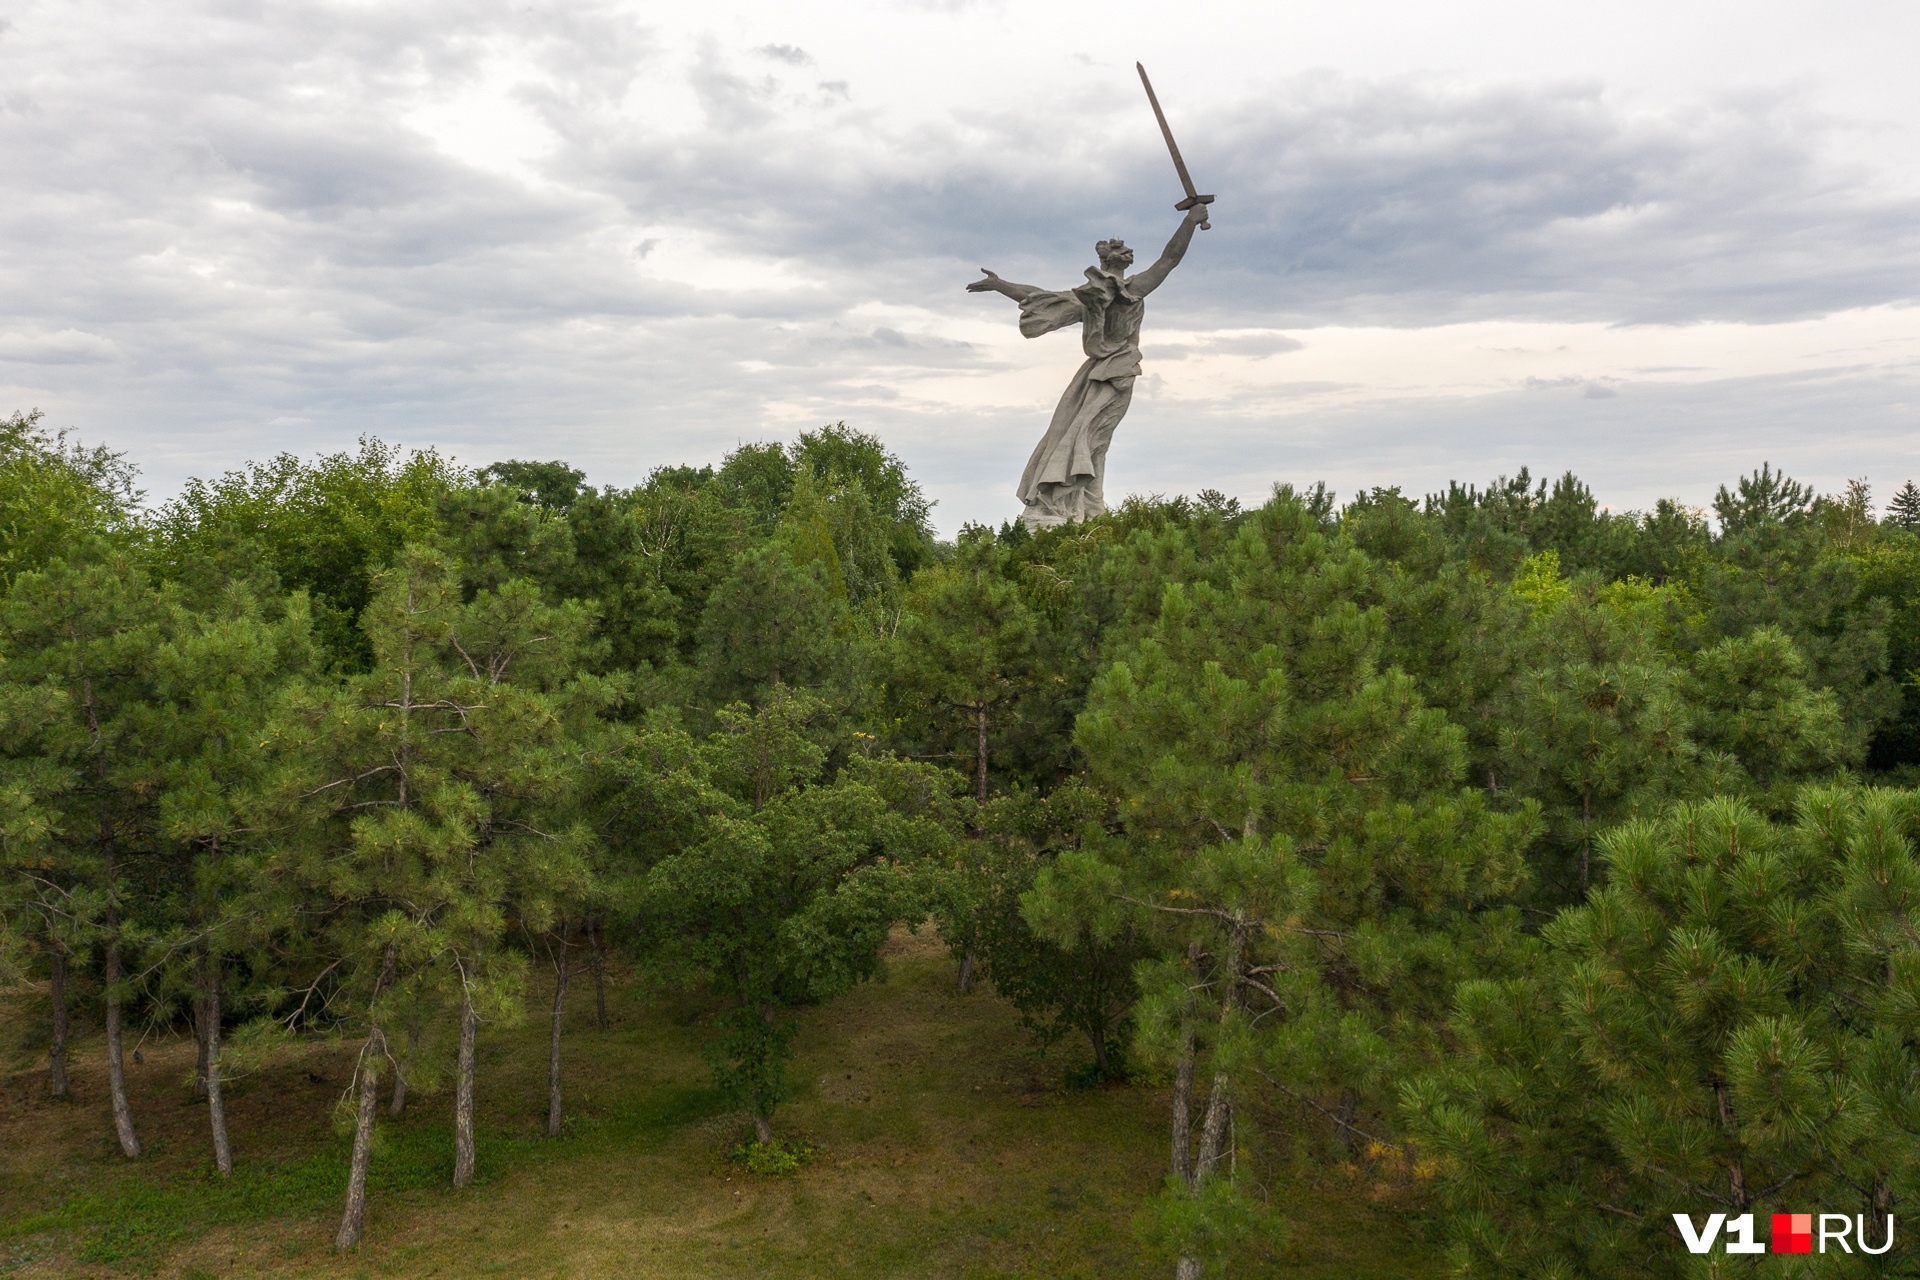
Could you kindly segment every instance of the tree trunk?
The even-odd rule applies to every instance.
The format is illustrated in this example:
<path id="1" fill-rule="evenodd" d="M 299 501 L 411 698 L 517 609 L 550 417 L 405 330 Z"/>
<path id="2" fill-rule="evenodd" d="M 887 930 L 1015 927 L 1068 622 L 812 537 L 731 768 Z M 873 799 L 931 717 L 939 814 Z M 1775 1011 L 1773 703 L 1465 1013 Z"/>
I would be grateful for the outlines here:
<path id="1" fill-rule="evenodd" d="M 1342 1090 L 1337 1120 L 1341 1130 L 1341 1138 L 1350 1155 L 1358 1156 L 1360 1150 L 1360 1138 L 1354 1124 L 1360 1099 L 1357 1091 L 1349 1087 Z"/>
<path id="2" fill-rule="evenodd" d="M 568 978 L 568 954 L 569 930 L 567 924 L 563 922 L 555 964 L 556 980 L 552 1012 L 550 1039 L 548 1137 L 556 1137 L 560 1134 L 562 1115 L 561 1044 L 565 996 Z"/>
<path id="3" fill-rule="evenodd" d="M 408 1088 L 404 1062 L 396 1067 L 394 1084 L 390 1108 L 390 1116 L 397 1118 L 403 1114 L 406 1101 Z M 418 1046 L 419 1030 L 418 1017 L 417 1012 L 409 1016 L 407 1031 L 407 1056 L 406 1061 L 410 1061 Z"/>
<path id="4" fill-rule="evenodd" d="M 757 1139 L 762 1145 L 771 1144 L 773 1140 L 773 1134 L 769 1117 L 754 1113 L 753 1120 L 756 1131 Z"/>
<path id="5" fill-rule="evenodd" d="M 1196 1187 L 1205 1182 L 1213 1173 L 1224 1150 L 1232 1104 L 1228 1096 L 1228 1075 L 1223 1071 L 1216 1070 L 1213 1077 L 1208 1106 L 1202 1126 L 1199 1148 L 1195 1164 L 1194 1182 Z"/>
<path id="6" fill-rule="evenodd" d="M 63 1099 L 69 1096 L 67 1061 L 67 1044 L 69 1028 L 66 988 L 68 972 L 67 957 L 64 948 L 56 945 L 51 954 L 51 997 L 53 1026 L 51 1043 L 49 1052 L 51 1093 L 54 1098 Z"/>
<path id="7" fill-rule="evenodd" d="M 477 1028 L 477 1016 L 473 1006 L 470 992 L 463 987 L 456 1087 L 454 1188 L 468 1187 L 473 1180 L 475 1163 L 473 1105 L 475 1044 Z"/>
<path id="8" fill-rule="evenodd" d="M 1191 995 L 1189 995 L 1182 1017 L 1180 1050 L 1174 1077 L 1171 1136 L 1171 1173 L 1190 1189 L 1192 1185 L 1191 1150 L 1191 1105 L 1195 1066 L 1195 1032 Z M 1188 954 L 1191 962 L 1193 948 Z"/>
<path id="9" fill-rule="evenodd" d="M 108 942 L 105 955 L 107 1056 L 112 1110 L 118 1138 L 124 1154 L 130 1159 L 141 1155 L 141 1146 L 135 1131 L 126 1089 L 122 1048 L 122 1000 L 119 987 L 121 976 L 117 921 L 110 921 L 109 927 L 117 930 Z"/>
<path id="10" fill-rule="evenodd" d="M 988 702 L 982 701 L 976 704 L 976 799 L 979 804 L 984 805 L 988 797 Z"/>
<path id="11" fill-rule="evenodd" d="M 220 1073 L 221 1025 L 220 985 L 221 977 L 220 958 L 215 954 L 203 954 L 205 1031 L 202 1041 L 205 1064 L 205 1082 L 217 1169 L 222 1176 L 231 1176 L 232 1158 L 225 1117 Z"/>
<path id="12" fill-rule="evenodd" d="M 1893 1223 L 1891 1211 L 1895 1203 L 1895 1197 L 1889 1180 L 1884 1173 L 1876 1176 L 1870 1189 L 1871 1222 L 1876 1228 L 1882 1221 L 1886 1224 L 1882 1247 L 1874 1252 L 1883 1253 L 1890 1251 L 1892 1243 Z M 1863 1252 L 1867 1252 L 1867 1229 L 1864 1225 L 1860 1228 L 1858 1241 Z"/>
<path id="13" fill-rule="evenodd" d="M 381 1029 L 375 1024 L 363 1049 L 357 1075 L 358 1103 L 346 1203 L 335 1243 L 336 1251 L 352 1249 L 360 1240 L 366 1204 L 366 1185 L 378 1106 L 378 1063 L 385 1055 L 385 1041 Z"/>
<path id="14" fill-rule="evenodd" d="M 1110 1079 L 1110 1058 L 1103 1025 L 1097 1032 L 1090 1029 L 1088 1033 L 1094 1056 L 1094 1064 L 1101 1080 Z"/>
<path id="15" fill-rule="evenodd" d="M 1215 1067 L 1207 1112 L 1203 1123 L 1199 1149 L 1195 1165 L 1194 1185 L 1198 1187 L 1213 1173 L 1223 1149 L 1231 1110 L 1228 1073 L 1218 1065 L 1219 1045 L 1215 1044 Z M 1240 969 L 1243 962 L 1248 926 L 1245 919 L 1236 914 L 1230 933 L 1227 951 L 1221 970 L 1222 986 L 1220 1024 L 1223 1034 L 1237 1005 Z"/>
<path id="16" fill-rule="evenodd" d="M 1196 1192 L 1217 1166 L 1223 1139 L 1227 1132 L 1230 1107 L 1227 1097 L 1227 1074 L 1216 1065 L 1207 1110 L 1191 1174 L 1184 1177 L 1190 1192 Z M 1184 1082 L 1176 1080 L 1176 1102 L 1175 1165 L 1183 1167 L 1190 1138 L 1189 1119 L 1194 1069 L 1194 1025 L 1190 1014 L 1183 1019 L 1182 1071 Z M 1223 1031 L 1234 1008 L 1246 937 L 1246 922 L 1237 915 L 1229 939 L 1228 951 L 1222 969 L 1225 990 L 1222 995 L 1220 1023 Z M 1203 1268 L 1198 1258 L 1180 1257 L 1176 1265 L 1176 1280 L 1199 1280 Z M 1199 953 L 1197 944 L 1189 947 L 1189 966 L 1197 964 Z"/>
<path id="17" fill-rule="evenodd" d="M 1746 1187 L 1742 1162 L 1736 1158 L 1729 1161 L 1728 1169 L 1730 1201 L 1736 1210 L 1745 1210 L 1749 1203 L 1749 1195 Z M 1739 1128 L 1731 1102 L 1727 1085 L 1723 1082 L 1715 1082 L 1714 1087 L 1718 1112 L 1723 1128 L 1730 1138 L 1738 1138 Z"/>
<path id="18" fill-rule="evenodd" d="M 354 1247 L 360 1238 L 366 1205 L 366 1185 L 378 1108 L 379 1063 L 388 1056 L 384 1029 L 378 1021 L 371 1021 L 368 1038 L 363 1048 L 356 1075 L 357 1101 L 355 1136 L 351 1159 L 347 1197 L 335 1243 L 336 1250 L 343 1251 Z M 397 958 L 395 946 L 391 942 L 385 948 L 381 970 L 377 976 L 368 1005 L 370 1013 L 378 1008 L 378 1001 L 393 978 Z"/>
<path id="19" fill-rule="evenodd" d="M 1583 834 L 1579 866 L 1580 885 L 1583 895 L 1589 886 L 1590 876 L 1590 856 L 1592 837 L 1592 805 L 1591 794 L 1583 795 Z"/>
<path id="20" fill-rule="evenodd" d="M 974 704 L 976 719 L 976 753 L 975 776 L 977 805 L 984 806 L 988 799 L 988 703 L 982 701 Z M 957 978 L 957 992 L 963 995 L 967 993 L 976 959 L 974 952 L 970 947 L 963 955 Z M 979 816 L 976 810 L 969 824 L 974 838 L 980 838 L 982 834 L 979 824 Z"/>
<path id="21" fill-rule="evenodd" d="M 605 1031 L 609 1025 L 606 1003 L 603 958 L 598 922 L 594 916 L 588 916 L 587 926 L 595 988 L 597 1025 L 599 1030 Z"/>
<path id="22" fill-rule="evenodd" d="M 192 1087 L 192 1096 L 197 1099 L 207 1098 L 208 1094 L 208 1014 L 203 973 L 201 990 L 197 992 L 194 1004 L 194 1021 L 196 1030 L 197 1050 L 196 1072 Z"/>

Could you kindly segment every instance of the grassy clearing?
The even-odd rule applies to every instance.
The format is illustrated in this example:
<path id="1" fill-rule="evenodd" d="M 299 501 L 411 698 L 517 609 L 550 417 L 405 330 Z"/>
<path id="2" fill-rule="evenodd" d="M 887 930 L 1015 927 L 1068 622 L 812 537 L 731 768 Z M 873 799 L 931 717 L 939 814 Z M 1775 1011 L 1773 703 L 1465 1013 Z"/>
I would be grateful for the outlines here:
<path id="1" fill-rule="evenodd" d="M 331 1129 L 331 1112 L 348 1080 L 349 1046 L 317 1045 L 234 1087 L 229 1105 L 238 1163 L 231 1183 L 211 1176 L 203 1107 L 187 1101 L 190 1043 L 147 1044 L 130 1080 L 148 1158 L 126 1163 L 112 1140 L 98 1038 L 79 1040 L 74 1103 L 53 1105 L 28 1053 L 35 1020 L 24 997 L 11 1002 L 0 1032 L 15 1057 L 0 1093 L 0 1273 L 32 1276 L 141 1273 L 159 1275 L 685 1277 L 1162 1277 L 1167 1269 L 1142 1256 L 1129 1222 L 1164 1170 L 1166 1097 L 1159 1089 L 1064 1089 L 1061 1060 L 1034 1060 L 1006 1007 L 989 994 L 952 995 L 950 964 L 929 940 L 901 935 L 889 946 L 889 977 L 806 1017 L 796 1049 L 800 1095 L 778 1118 L 782 1133 L 815 1143 L 819 1154 L 792 1179 L 756 1178 L 725 1158 L 751 1128 L 718 1108 L 701 1054 L 703 1005 L 690 997 L 616 989 L 612 1029 L 594 1029 L 590 984 L 573 987 L 567 1040 L 568 1134 L 545 1140 L 545 1030 L 537 1005 L 526 1026 L 482 1038 L 479 1186 L 451 1192 L 450 1095 L 419 1098 L 400 1122 L 382 1121 L 365 1246 L 344 1261 L 328 1251 L 345 1177 L 346 1142 Z M 1293 1224 L 1291 1245 L 1259 1266 L 1264 1275 L 1353 1279 L 1440 1275 L 1440 1257 L 1415 1218 L 1350 1187 L 1301 1182 L 1272 1189 Z"/>

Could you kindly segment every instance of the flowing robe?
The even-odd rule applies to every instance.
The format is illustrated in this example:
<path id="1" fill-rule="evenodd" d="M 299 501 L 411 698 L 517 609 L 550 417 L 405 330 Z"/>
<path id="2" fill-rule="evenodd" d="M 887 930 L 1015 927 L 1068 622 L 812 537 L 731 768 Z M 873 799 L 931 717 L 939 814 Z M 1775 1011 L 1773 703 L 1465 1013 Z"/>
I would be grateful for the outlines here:
<path id="1" fill-rule="evenodd" d="M 1140 371 L 1139 337 L 1145 304 L 1121 275 L 1096 266 L 1085 271 L 1086 283 L 1064 292 L 1035 292 L 1020 302 L 1019 324 L 1021 335 L 1030 338 L 1075 324 L 1081 325 L 1085 360 L 1059 401 L 1048 428 L 1025 468 L 1018 491 L 1025 506 L 1024 521 L 1032 527 L 1084 520 L 1104 512 L 1104 463 L 1113 432 L 1129 407 L 1134 381 Z"/>

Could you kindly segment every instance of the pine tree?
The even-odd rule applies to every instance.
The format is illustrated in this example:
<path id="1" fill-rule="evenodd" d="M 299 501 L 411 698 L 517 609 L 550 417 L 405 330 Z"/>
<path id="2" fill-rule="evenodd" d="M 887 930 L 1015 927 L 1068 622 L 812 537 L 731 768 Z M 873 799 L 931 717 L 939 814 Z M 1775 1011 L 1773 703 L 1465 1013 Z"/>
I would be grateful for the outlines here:
<path id="1" fill-rule="evenodd" d="M 1658 614 L 1565 585 L 1558 602 L 1537 613 L 1518 637 L 1513 685 L 1494 710 L 1498 748 L 1495 773 L 1510 793 L 1537 801 L 1547 822 L 1549 858 L 1543 859 L 1541 889 L 1560 903 L 1578 899 L 1590 881 L 1593 843 L 1599 833 L 1642 805 L 1691 792 L 1698 750 L 1690 734 L 1694 718 L 1681 688 L 1683 668 L 1658 645 L 1654 627 Z"/>
<path id="2" fill-rule="evenodd" d="M 0 655 L 0 878 L 0 971 L 16 977 L 33 965 L 31 953 L 37 951 L 45 959 L 49 980 L 51 1038 L 48 1054 L 49 1087 L 52 1098 L 68 1097 L 68 981 L 78 958 L 84 955 L 92 912 L 70 861 L 58 853 L 59 795 L 73 784 L 76 776 L 66 763 L 76 755 L 76 729 L 67 710 L 65 690 L 51 683 L 18 683 Z"/>
<path id="3" fill-rule="evenodd" d="M 1910 478 L 1903 485 L 1888 504 L 1884 519 L 1886 523 L 1911 532 L 1920 530 L 1920 490 Z"/>
<path id="4" fill-rule="evenodd" d="M 889 683 L 905 710 L 931 722 L 932 737 L 969 764 L 976 801 L 983 805 L 988 801 L 991 735 L 997 716 L 1025 692 L 1036 677 L 1038 620 L 1006 573 L 1008 557 L 988 529 L 973 529 L 962 535 L 952 562 L 927 569 L 915 578 L 895 636 Z"/>
<path id="5" fill-rule="evenodd" d="M 68 772 L 69 784 L 48 798 L 55 810 L 46 882 L 64 897 L 63 925 L 55 929 L 51 944 L 65 959 L 83 938 L 101 953 L 106 1010 L 106 1054 L 113 1121 L 121 1149 L 131 1159 L 142 1152 L 126 1090 L 122 1041 L 128 995 L 127 966 L 154 920 L 140 918 L 156 895 L 136 893 L 130 875 L 152 875 L 157 841 L 157 777 L 162 758 L 151 729 L 155 718 L 155 660 L 169 615 L 169 603 L 130 553 L 99 537 L 76 547 L 72 559 L 55 559 L 16 576 L 0 613 L 0 644 L 11 680 L 64 694 L 55 704 L 68 723 L 52 742 L 61 753 L 47 762 Z"/>
<path id="6" fill-rule="evenodd" d="M 1864 592 L 1861 557 L 1836 550 L 1820 520 L 1813 519 L 1811 491 L 1781 474 L 1763 470 L 1740 481 L 1738 495 L 1722 490 L 1715 504 L 1723 525 L 1712 556 L 1691 578 L 1690 587 L 1702 606 L 1690 626 L 1689 648 L 1706 649 L 1724 638 L 1744 636 L 1757 627 L 1774 626 L 1785 632 L 1807 663 L 1810 684 L 1834 690 L 1848 727 L 1846 757 L 1851 764 L 1863 756 L 1872 733 L 1900 713 L 1901 691 L 1888 670 L 1889 604 Z"/>
<path id="7" fill-rule="evenodd" d="M 315 653 L 303 594 L 282 602 L 278 617 L 266 617 L 249 590 L 237 586 L 212 601 L 205 613 L 178 607 L 154 659 L 152 741 L 156 756 L 157 826 L 162 848 L 178 863 L 179 908 L 155 941 L 164 969 L 178 973 L 192 995 L 200 1057 L 198 1082 L 206 1097 L 216 1168 L 223 1177 L 233 1170 L 223 1100 L 222 1021 L 231 1007 L 225 981 L 230 953 L 248 953 L 268 940 L 248 926 L 248 882 L 257 869 L 261 840 L 249 813 L 266 761 L 259 748 L 264 726 L 283 688 L 309 673 Z"/>
<path id="8" fill-rule="evenodd" d="M 1723 757 L 1714 779 L 1715 789 L 1725 794 L 1739 788 L 1738 780 L 1727 775 L 1729 766 L 1763 790 L 1839 769 L 1850 755 L 1847 729 L 1834 690 L 1810 688 L 1806 662 L 1787 635 L 1776 627 L 1761 627 L 1743 637 L 1729 638 L 1694 657 L 1682 687 L 1691 708 L 1692 736 L 1703 749 Z"/>
<path id="9" fill-rule="evenodd" d="M 776 684 L 819 692 L 839 684 L 847 666 L 845 587 L 837 584 L 831 542 L 822 537 L 813 558 L 798 561 L 785 540 L 770 540 L 739 554 L 728 577 L 715 588 L 700 622 L 700 660 L 704 690 L 717 704 L 760 698 Z"/>
<path id="10" fill-rule="evenodd" d="M 1160 935 L 1162 960 L 1144 972 L 1140 1046 L 1175 1069 L 1173 1168 L 1161 1221 L 1181 1224 L 1177 1275 L 1198 1275 L 1205 1221 L 1192 1206 L 1215 1203 L 1236 1105 L 1270 1094 L 1279 1106 L 1332 1121 L 1334 1142 L 1353 1143 L 1390 1123 L 1396 1075 L 1436 1049 L 1430 1030 L 1455 974 L 1497 961 L 1515 922 L 1497 905 L 1525 879 L 1521 852 L 1537 824 L 1531 808 L 1509 816 L 1490 812 L 1481 793 L 1461 790 L 1462 735 L 1420 700 L 1405 674 L 1378 666 L 1386 619 L 1371 605 L 1373 566 L 1350 542 L 1323 533 L 1310 507 L 1283 489 L 1191 583 L 1168 583 L 1144 632 L 1097 681 L 1076 735 L 1096 782 L 1121 797 L 1122 839 L 1094 843 L 1043 873 L 1029 906 L 1034 921 L 1059 937 L 1083 924 L 1109 934 L 1127 913 Z M 1197 1054 L 1211 1048 L 1211 1076 L 1196 1148 L 1190 1127 Z"/>
<path id="11" fill-rule="evenodd" d="M 289 707 L 277 726 L 272 747 L 284 770 L 276 800 L 300 825 L 266 878 L 271 886 L 289 880 L 295 892 L 283 909 L 290 927 L 310 919 L 328 982 L 342 984 L 334 1012 L 351 1016 L 364 1036 L 355 1081 L 355 1135 L 347 1201 L 335 1246 L 350 1249 L 360 1236 L 381 1076 L 398 1010 L 444 1000 L 457 1022 L 454 1183 L 469 1184 L 475 1165 L 473 1102 L 479 1024 L 521 1017 L 525 956 L 504 946 L 510 911 L 535 931 L 549 928 L 558 898 L 585 890 L 587 829 L 567 820 L 579 755 L 569 734 L 585 694 L 569 677 L 586 619 L 578 607 L 549 607 L 532 583 L 514 579 L 463 604 L 453 566 L 433 552 L 411 548 L 381 579 L 366 616 L 374 669 L 335 688 L 315 687 Z"/>
<path id="12" fill-rule="evenodd" d="M 66 700 L 66 680 L 42 661 L 34 646 L 45 642 L 43 606 L 49 605 L 43 580 L 11 615 L 27 648 L 11 666 L 6 660 L 13 638 L 0 636 L 0 838 L 0 967 L 31 965 L 25 952 L 38 951 L 50 979 L 49 1083 L 53 1097 L 67 1097 L 68 982 L 88 954 L 103 907 L 101 888 L 74 842 L 62 837 L 63 797 L 78 779 L 75 767 L 86 751 L 87 727 Z M 84 448 L 42 429 L 38 411 L 0 419 L 0 592 L 3 597 L 23 574 L 68 572 L 72 564 L 127 544 L 135 532 L 130 517 L 137 503 L 134 468 L 121 456 L 101 447 Z"/>
<path id="13" fill-rule="evenodd" d="M 1464 1275 L 1695 1275 L 1673 1238 L 1672 1211 L 1766 1214 L 1805 1204 L 1856 1211 L 1874 1225 L 1920 1190 L 1920 1020 L 1920 953 L 1905 922 L 1920 901 L 1920 868 L 1912 844 L 1920 823 L 1913 794 L 1842 786 L 1803 788 L 1792 825 L 1770 822 L 1736 799 L 1684 803 L 1616 829 L 1599 842 L 1607 881 L 1544 930 L 1549 952 L 1526 974 L 1464 982 L 1450 1023 L 1458 1055 L 1404 1092 L 1411 1125 L 1442 1171 Z M 1895 1271 L 1917 1251 L 1895 1238 Z"/>

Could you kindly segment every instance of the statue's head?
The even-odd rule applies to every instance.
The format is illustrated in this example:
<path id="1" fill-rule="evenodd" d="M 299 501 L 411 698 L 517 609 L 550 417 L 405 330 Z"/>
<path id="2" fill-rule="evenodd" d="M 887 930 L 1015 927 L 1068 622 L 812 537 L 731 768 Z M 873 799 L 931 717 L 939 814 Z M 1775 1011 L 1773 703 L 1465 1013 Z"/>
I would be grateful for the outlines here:
<path id="1" fill-rule="evenodd" d="M 1101 266 L 1112 271 L 1122 271 L 1133 263 L 1134 257 L 1132 250 L 1119 239 L 1097 241 L 1095 248 Z"/>

